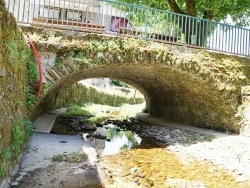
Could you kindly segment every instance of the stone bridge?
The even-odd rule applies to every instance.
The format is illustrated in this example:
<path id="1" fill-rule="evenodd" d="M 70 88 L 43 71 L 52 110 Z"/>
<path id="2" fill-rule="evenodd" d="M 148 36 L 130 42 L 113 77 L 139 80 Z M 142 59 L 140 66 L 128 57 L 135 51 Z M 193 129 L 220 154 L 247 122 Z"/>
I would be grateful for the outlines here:
<path id="1" fill-rule="evenodd" d="M 123 81 L 133 86 L 142 92 L 146 100 L 146 105 L 150 114 L 172 121 L 191 125 L 201 127 L 246 134 L 250 135 L 248 97 L 250 93 L 250 59 L 247 57 L 242 57 L 183 47 L 147 41 L 143 41 L 131 38 L 123 38 L 105 35 L 72 33 L 74 34 L 69 36 L 69 31 L 65 32 L 57 31 L 45 32 L 41 29 L 36 31 L 40 35 L 34 34 L 34 29 L 26 29 L 24 31 L 28 31 L 30 36 L 39 52 L 43 65 L 44 81 L 48 81 L 53 82 L 53 85 L 48 91 L 39 101 L 33 113 L 33 117 L 52 109 L 57 108 L 57 102 L 60 98 L 59 91 L 72 84 L 84 79 L 93 78 L 101 78 L 106 77 Z"/>

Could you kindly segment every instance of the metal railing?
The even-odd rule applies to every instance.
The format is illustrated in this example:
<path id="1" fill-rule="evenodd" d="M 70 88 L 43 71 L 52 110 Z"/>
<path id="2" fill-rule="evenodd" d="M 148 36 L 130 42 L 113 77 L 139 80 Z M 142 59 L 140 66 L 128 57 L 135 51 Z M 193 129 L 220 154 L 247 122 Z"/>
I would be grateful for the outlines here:
<path id="1" fill-rule="evenodd" d="M 5 0 L 7 9 L 14 14 L 18 23 L 62 29 L 66 29 L 82 31 L 106 33 L 131 37 L 147 40 L 170 43 L 192 47 L 201 48 L 229 53 L 246 56 L 250 56 L 250 29 L 242 28 L 230 25 L 174 13 L 162 10 L 155 9 L 133 4 L 124 3 L 107 0 L 19 0 Z"/>

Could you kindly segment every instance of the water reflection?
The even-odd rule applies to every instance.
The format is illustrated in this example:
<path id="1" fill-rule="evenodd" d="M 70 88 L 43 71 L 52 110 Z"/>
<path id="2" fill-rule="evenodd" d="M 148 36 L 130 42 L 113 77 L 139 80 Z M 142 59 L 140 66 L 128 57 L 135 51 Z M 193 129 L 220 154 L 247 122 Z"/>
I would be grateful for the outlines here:
<path id="1" fill-rule="evenodd" d="M 112 124 L 108 124 L 103 127 L 98 127 L 96 131 L 92 134 L 88 133 L 84 133 L 83 136 L 84 140 L 91 143 L 92 145 L 100 154 L 105 155 L 117 154 L 120 150 L 125 149 L 130 149 L 140 144 L 142 140 L 139 136 L 131 131 L 123 130 L 119 129 L 116 125 Z"/>

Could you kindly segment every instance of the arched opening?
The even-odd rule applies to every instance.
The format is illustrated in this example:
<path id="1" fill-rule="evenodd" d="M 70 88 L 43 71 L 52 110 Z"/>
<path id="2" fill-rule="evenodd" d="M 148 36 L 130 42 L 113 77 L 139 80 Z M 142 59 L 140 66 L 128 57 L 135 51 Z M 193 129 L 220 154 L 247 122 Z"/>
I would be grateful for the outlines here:
<path id="1" fill-rule="evenodd" d="M 130 64 L 112 64 L 95 67 L 86 68 L 79 70 L 77 70 L 64 76 L 53 85 L 48 91 L 39 101 L 35 109 L 33 114 L 35 117 L 40 114 L 58 107 L 58 103 L 61 93 L 64 89 L 81 80 L 92 78 L 107 78 L 119 80 L 130 85 L 140 91 L 145 98 L 146 108 L 151 115 L 158 116 L 173 122 L 177 122 L 197 126 L 216 129 L 220 129 L 238 131 L 233 120 L 231 125 L 224 119 L 226 113 L 229 116 L 233 117 L 234 111 L 231 105 L 218 105 L 219 102 L 223 103 L 225 96 L 221 95 L 221 91 L 212 89 L 214 87 L 209 80 L 202 79 L 198 76 L 188 72 L 178 70 L 174 67 L 163 65 L 153 64 L 155 65 L 142 64 L 138 65 Z M 237 105 L 237 101 L 235 101 L 235 105 Z"/>

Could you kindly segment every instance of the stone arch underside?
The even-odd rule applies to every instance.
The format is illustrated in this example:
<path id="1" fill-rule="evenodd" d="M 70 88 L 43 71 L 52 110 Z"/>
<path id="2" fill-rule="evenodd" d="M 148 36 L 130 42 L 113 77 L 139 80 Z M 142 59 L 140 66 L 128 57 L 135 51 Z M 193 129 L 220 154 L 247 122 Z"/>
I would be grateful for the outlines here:
<path id="1" fill-rule="evenodd" d="M 33 117 L 52 109 L 56 107 L 56 103 L 58 96 L 58 91 L 82 79 L 107 77 L 123 81 L 133 86 L 142 92 L 145 97 L 150 114 L 172 121 L 196 126 L 223 130 L 228 131 L 239 132 L 242 125 L 242 115 L 238 113 L 242 107 L 241 92 L 242 88 L 250 86 L 250 67 L 248 58 L 219 54 L 202 50 L 191 50 L 184 47 L 179 47 L 127 38 L 90 35 L 85 35 L 77 41 L 60 44 L 46 42 L 36 43 L 36 47 L 41 51 L 47 51 L 55 53 L 57 58 L 59 57 L 61 63 L 70 68 L 71 71 L 63 72 L 60 80 L 56 81 L 46 94 L 40 99 L 32 114 Z"/>
<path id="2" fill-rule="evenodd" d="M 98 78 L 107 77 L 120 80 L 129 84 L 141 91 L 145 97 L 147 106 L 149 113 L 155 116 L 161 117 L 171 121 L 183 123 L 201 127 L 220 129 L 225 130 L 236 131 L 238 127 L 233 127 L 232 125 L 228 126 L 228 119 L 225 119 L 225 115 L 228 113 L 221 104 L 225 102 L 223 97 L 215 98 L 212 96 L 220 96 L 220 93 L 212 90 L 207 83 L 191 74 L 186 72 L 180 71 L 168 66 L 159 66 L 142 65 L 138 66 L 129 64 L 123 65 L 118 64 L 116 65 L 109 65 L 92 68 L 83 69 L 67 75 L 63 77 L 57 82 L 53 86 L 48 92 L 40 101 L 38 105 L 39 112 L 44 112 L 57 108 L 56 102 L 58 97 L 58 91 L 81 80 L 91 78 Z"/>

